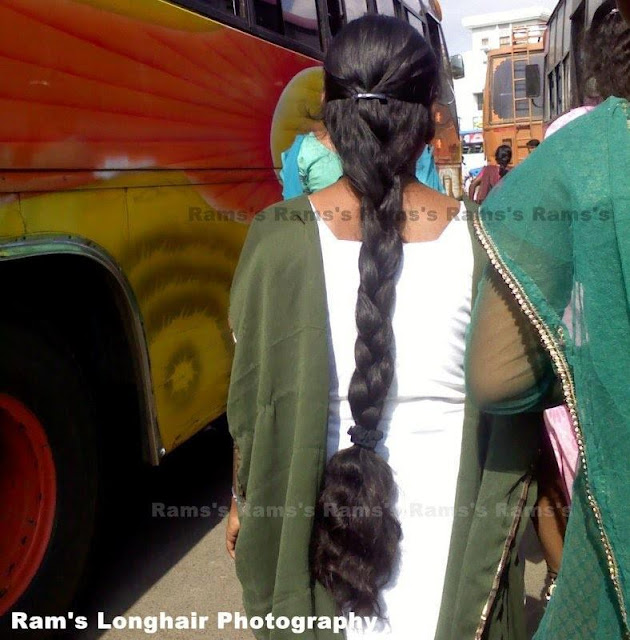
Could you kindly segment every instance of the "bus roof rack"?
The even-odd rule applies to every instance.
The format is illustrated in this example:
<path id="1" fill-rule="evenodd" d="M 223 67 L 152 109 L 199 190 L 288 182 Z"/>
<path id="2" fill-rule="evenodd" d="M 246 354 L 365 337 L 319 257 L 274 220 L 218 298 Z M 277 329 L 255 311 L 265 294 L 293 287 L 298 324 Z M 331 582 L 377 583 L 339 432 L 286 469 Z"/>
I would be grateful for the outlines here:
<path id="1" fill-rule="evenodd" d="M 537 44 L 543 42 L 545 33 L 547 29 L 547 25 L 543 24 L 532 24 L 534 25 L 529 25 L 514 27 L 512 33 L 512 42 L 513 46 L 522 46 L 530 44 Z"/>

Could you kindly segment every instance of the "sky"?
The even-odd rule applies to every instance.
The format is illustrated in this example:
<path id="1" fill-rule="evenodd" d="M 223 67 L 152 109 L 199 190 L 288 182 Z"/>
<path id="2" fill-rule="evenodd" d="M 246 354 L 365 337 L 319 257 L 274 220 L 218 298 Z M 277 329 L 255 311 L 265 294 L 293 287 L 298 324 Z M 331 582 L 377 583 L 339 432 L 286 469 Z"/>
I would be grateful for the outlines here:
<path id="1" fill-rule="evenodd" d="M 471 46 L 471 35 L 461 24 L 463 18 L 473 15 L 537 6 L 548 7 L 551 11 L 556 5 L 558 0 L 502 0 L 498 2 L 494 0 L 440 0 L 444 15 L 443 26 L 450 54 L 452 55 L 470 50 Z"/>

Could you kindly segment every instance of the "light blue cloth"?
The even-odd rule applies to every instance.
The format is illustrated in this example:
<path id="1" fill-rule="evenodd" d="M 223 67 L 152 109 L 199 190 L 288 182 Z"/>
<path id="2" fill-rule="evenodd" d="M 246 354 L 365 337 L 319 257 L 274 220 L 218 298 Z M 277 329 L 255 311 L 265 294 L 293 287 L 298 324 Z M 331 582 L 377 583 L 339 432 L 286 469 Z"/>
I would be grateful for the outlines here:
<path id="1" fill-rule="evenodd" d="M 298 163 L 298 157 L 305 135 L 297 135 L 291 147 L 281 154 L 282 163 L 282 167 L 279 174 L 280 181 L 283 187 L 283 200 L 288 200 L 303 194 L 304 190 L 299 176 Z"/>
<path id="2" fill-rule="evenodd" d="M 283 187 L 283 198 L 287 200 L 303 195 L 308 195 L 329 186 L 341 178 L 343 171 L 339 157 L 320 142 L 313 132 L 305 135 L 298 135 L 293 144 L 288 150 L 282 153 L 282 168 L 280 172 L 280 180 Z M 432 146 L 427 145 L 418 161 L 416 168 L 416 177 L 422 183 L 445 194 L 445 190 L 440 178 L 434 158 Z"/>
<path id="3" fill-rule="evenodd" d="M 441 181 L 434 157 L 432 145 L 426 145 L 424 150 L 416 165 L 416 178 L 422 183 L 446 195 L 446 191 Z"/>

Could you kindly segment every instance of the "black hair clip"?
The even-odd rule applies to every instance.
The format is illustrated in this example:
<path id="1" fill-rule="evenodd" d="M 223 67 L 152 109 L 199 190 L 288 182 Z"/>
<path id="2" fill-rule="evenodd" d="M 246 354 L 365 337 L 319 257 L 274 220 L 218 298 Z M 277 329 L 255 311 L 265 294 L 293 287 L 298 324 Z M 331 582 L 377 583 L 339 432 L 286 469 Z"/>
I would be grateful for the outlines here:
<path id="1" fill-rule="evenodd" d="M 374 99 L 379 100 L 382 104 L 386 104 L 388 100 L 388 96 L 384 94 L 380 93 L 358 93 L 353 96 L 355 101 L 357 102 L 361 99 L 373 100 Z"/>
<path id="2" fill-rule="evenodd" d="M 367 429 L 359 425 L 355 425 L 348 430 L 348 433 L 351 437 L 352 443 L 359 446 L 373 451 L 384 435 L 383 432 L 377 429 Z"/>

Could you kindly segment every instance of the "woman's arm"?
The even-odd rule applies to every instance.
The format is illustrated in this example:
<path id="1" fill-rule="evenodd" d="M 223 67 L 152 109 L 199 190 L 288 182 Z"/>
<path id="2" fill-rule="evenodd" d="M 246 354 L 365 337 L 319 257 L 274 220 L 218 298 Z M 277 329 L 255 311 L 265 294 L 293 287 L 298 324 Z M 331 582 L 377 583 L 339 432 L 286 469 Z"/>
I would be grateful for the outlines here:
<path id="1" fill-rule="evenodd" d="M 516 302 L 508 287 L 492 266 L 488 265 L 481 280 L 468 339 L 466 358 L 467 392 L 475 404 L 487 413 L 515 413 L 539 409 L 553 385 L 554 377 L 550 361 L 534 329 Z"/>
<path id="2" fill-rule="evenodd" d="M 474 178 L 470 185 L 469 190 L 468 196 L 471 201 L 475 202 L 474 196 L 475 196 L 476 189 L 480 186 L 484 169 L 480 172 L 476 178 Z"/>
<path id="3" fill-rule="evenodd" d="M 240 521 L 238 513 L 238 499 L 239 494 L 238 475 L 238 471 L 240 460 L 240 454 L 238 448 L 235 442 L 233 449 L 233 467 L 232 496 L 230 506 L 230 511 L 227 519 L 226 540 L 226 546 L 228 553 L 232 559 L 235 559 L 235 554 L 236 544 L 240 528 Z"/>

